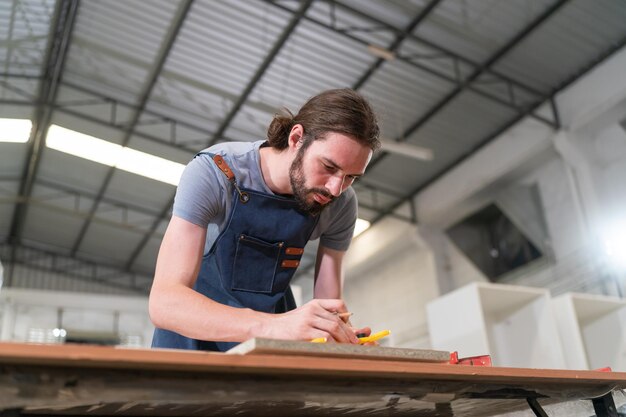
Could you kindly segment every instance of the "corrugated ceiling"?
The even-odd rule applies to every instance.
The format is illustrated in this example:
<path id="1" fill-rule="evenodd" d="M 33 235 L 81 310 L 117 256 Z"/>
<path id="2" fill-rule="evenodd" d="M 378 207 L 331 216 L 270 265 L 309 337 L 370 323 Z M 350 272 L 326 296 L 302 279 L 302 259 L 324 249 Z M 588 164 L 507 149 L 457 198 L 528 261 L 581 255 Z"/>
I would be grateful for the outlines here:
<path id="1" fill-rule="evenodd" d="M 532 110 L 626 42 L 626 2 L 619 0 L 404 1 L 400 0 L 282 1 L 240 0 L 218 1 L 202 0 L 131 2 L 112 0 L 7 0 L 0 3 L 0 117 L 31 118 L 36 126 L 28 144 L 0 143 L 0 238 L 3 260 L 92 282 L 93 289 L 109 282 L 111 288 L 145 292 L 149 286 L 158 247 L 168 221 L 175 190 L 173 186 L 60 153 L 42 146 L 47 126 L 55 124 L 183 163 L 209 144 L 224 140 L 254 141 L 263 138 L 272 115 L 284 106 L 295 112 L 307 98 L 326 88 L 354 87 L 370 98 L 381 119 L 383 137 L 433 149 L 434 161 L 418 161 L 399 154 L 377 154 L 364 178 L 354 186 L 360 198 L 360 215 L 369 220 L 379 220 L 516 121 L 527 114 L 553 126 L 555 121 L 534 115 Z M 38 280 L 20 271 L 12 285 L 30 285 Z M 386 49 L 395 59 L 383 61 L 371 48 Z M 309 250 L 303 270 L 310 269 L 313 257 Z"/>

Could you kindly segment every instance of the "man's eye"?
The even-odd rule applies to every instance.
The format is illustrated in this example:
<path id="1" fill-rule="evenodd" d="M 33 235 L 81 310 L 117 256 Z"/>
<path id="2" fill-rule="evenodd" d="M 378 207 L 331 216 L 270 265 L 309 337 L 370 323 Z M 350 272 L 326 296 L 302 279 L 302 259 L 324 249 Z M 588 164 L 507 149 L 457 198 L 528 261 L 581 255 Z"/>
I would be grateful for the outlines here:
<path id="1" fill-rule="evenodd" d="M 335 170 L 336 169 L 332 166 L 328 166 L 330 165 L 323 164 L 323 165 L 326 170 L 330 172 L 334 172 Z"/>

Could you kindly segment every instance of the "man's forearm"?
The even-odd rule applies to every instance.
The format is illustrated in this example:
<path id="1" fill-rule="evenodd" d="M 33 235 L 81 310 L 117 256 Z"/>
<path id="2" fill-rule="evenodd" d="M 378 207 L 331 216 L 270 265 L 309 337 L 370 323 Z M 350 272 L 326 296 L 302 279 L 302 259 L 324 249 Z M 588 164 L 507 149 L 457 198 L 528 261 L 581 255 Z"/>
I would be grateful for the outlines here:
<path id="1" fill-rule="evenodd" d="M 150 300 L 150 315 L 155 326 L 175 332 L 187 337 L 200 340 L 241 342 L 250 338 L 262 336 L 268 318 L 268 314 L 247 309 L 232 307 L 218 303 L 187 287 L 178 285 L 152 293 Z"/>

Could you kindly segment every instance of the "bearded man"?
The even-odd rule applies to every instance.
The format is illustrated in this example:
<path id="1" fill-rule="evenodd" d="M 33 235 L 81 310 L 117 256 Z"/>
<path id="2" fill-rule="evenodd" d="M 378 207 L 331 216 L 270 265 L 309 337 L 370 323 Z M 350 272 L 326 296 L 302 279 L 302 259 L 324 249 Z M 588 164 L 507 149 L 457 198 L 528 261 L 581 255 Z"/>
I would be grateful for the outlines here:
<path id="1" fill-rule="evenodd" d="M 331 342 L 358 343 L 357 333 L 369 334 L 369 328 L 353 329 L 340 313 L 349 311 L 342 299 L 342 259 L 350 244 L 357 216 L 357 199 L 351 185 L 365 170 L 375 150 L 380 146 L 378 124 L 372 108 L 364 97 L 349 88 L 324 91 L 306 102 L 297 115 L 276 115 L 271 123 L 265 141 L 220 143 L 201 152 L 187 165 L 178 187 L 171 219 L 160 248 L 149 304 L 150 316 L 156 327 L 152 347 L 200 350 L 225 351 L 242 341 L 255 337 L 295 340 L 308 340 L 324 337 Z M 308 241 L 318 238 L 319 242 L 314 281 L 314 300 L 296 308 L 289 285 Z"/>

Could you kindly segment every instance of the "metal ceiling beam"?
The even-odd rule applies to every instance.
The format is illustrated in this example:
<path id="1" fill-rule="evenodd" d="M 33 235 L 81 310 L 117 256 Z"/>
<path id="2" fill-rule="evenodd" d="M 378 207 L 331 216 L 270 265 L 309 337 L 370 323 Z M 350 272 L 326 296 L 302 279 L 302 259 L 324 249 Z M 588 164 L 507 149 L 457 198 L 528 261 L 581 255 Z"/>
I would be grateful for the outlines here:
<path id="1" fill-rule="evenodd" d="M 415 218 L 415 216 L 408 217 L 397 213 L 393 213 L 388 214 L 389 217 L 393 217 L 406 222 L 411 223 L 416 223 Z M 381 209 L 376 207 L 370 206 L 364 203 L 360 202 L 359 203 L 359 207 L 361 207 L 368 210 L 376 212 L 381 212 Z"/>
<path id="2" fill-rule="evenodd" d="M 341 2 L 334 1 L 339 7 L 355 15 L 371 21 L 377 25 L 383 27 L 400 35 L 404 35 L 408 38 L 425 45 L 430 48 L 436 51 L 436 53 L 450 58 L 455 62 L 460 62 L 475 68 L 480 67 L 481 64 L 454 52 L 449 49 L 409 31 L 403 30 L 393 26 L 377 18 Z M 540 95 L 544 93 L 518 80 L 511 78 L 506 75 L 494 70 L 490 69 L 489 74 L 506 83 L 526 91 L 534 95 Z"/>
<path id="3" fill-rule="evenodd" d="M 49 202 L 54 199 L 49 198 L 33 197 L 26 199 L 19 196 L 13 195 L 5 197 L 0 196 L 0 204 L 26 203 L 34 207 L 38 207 L 45 210 L 48 214 L 53 212 L 57 213 L 75 218 L 87 218 L 89 214 L 74 208 L 65 207 Z M 122 230 L 133 232 L 142 235 L 147 232 L 147 228 L 138 226 L 121 220 L 117 221 L 101 217 L 94 216 L 90 218 L 93 222 Z M 124 210 L 121 206 L 119 209 Z"/>
<path id="4" fill-rule="evenodd" d="M 0 78 L 8 78 L 29 79 L 34 79 L 38 80 L 43 79 L 43 77 L 39 75 L 25 74 L 12 73 L 4 72 L 5 73 L 0 73 Z"/>
<path id="5" fill-rule="evenodd" d="M 54 182 L 40 177 L 36 182 L 48 188 L 71 195 L 75 195 L 79 198 L 83 197 L 85 198 L 94 199 L 97 195 L 93 192 L 75 188 Z M 133 211 L 151 216 L 155 216 L 159 213 L 156 210 L 136 205 L 127 201 L 122 201 L 108 197 L 103 198 L 104 203 L 109 205 L 118 207 L 122 210 Z"/>
<path id="6" fill-rule="evenodd" d="M 442 0 L 431 0 L 429 4 L 424 7 L 420 12 L 407 26 L 403 32 L 397 33 L 394 41 L 386 48 L 389 52 L 394 53 L 405 39 L 412 33 L 423 20 L 429 16 L 431 12 L 435 9 Z M 364 85 L 375 72 L 386 60 L 383 58 L 378 58 L 375 62 L 359 79 L 352 87 L 355 91 Z M 332 5 L 337 4 L 334 1 Z"/>
<path id="7" fill-rule="evenodd" d="M 559 0 L 548 8 L 532 22 L 500 48 L 486 61 L 475 69 L 471 75 L 459 84 L 444 97 L 417 120 L 409 126 L 396 141 L 404 141 L 430 120 L 445 107 L 469 87 L 477 78 L 488 70 L 494 64 L 518 45 L 525 38 L 537 28 L 550 18 L 570 0 Z M 369 165 L 369 169 L 371 169 L 386 158 L 388 152 L 381 152 Z M 558 128 L 558 113 L 556 107 L 553 106 L 553 116 L 556 122 L 548 124 L 554 128 Z M 537 105 L 546 102 L 545 93 L 533 104 L 535 109 Z M 533 110 L 529 111 L 518 112 L 521 116 L 531 114 Z"/>
<path id="8" fill-rule="evenodd" d="M 263 76 L 271 64 L 293 32 L 300 21 L 304 18 L 306 13 L 313 0 L 307 0 L 302 2 L 299 8 L 293 15 L 290 21 L 284 29 L 264 60 L 258 68 L 256 72 L 244 90 L 207 145 L 208 148 L 222 138 L 224 133 L 259 81 Z M 171 197 L 167 204 L 162 210 L 160 216 L 156 218 L 148 233 L 144 237 L 128 259 L 126 270 L 130 269 L 160 224 L 166 217 L 170 211 L 174 201 L 175 192 Z"/>
<path id="9" fill-rule="evenodd" d="M 472 74 L 441 100 L 434 106 L 423 116 L 409 127 L 405 132 L 403 136 L 406 138 L 422 126 L 435 114 L 444 107 L 462 92 L 474 81 L 494 64 L 518 45 L 525 38 L 537 28 L 550 18 L 570 0 L 560 0 L 547 9 L 537 18 L 532 23 L 528 25 L 518 34 L 499 49 L 485 62 L 476 68 Z M 546 101 L 542 99 L 540 102 Z"/>
<path id="10" fill-rule="evenodd" d="M 63 81 L 62 86 L 66 87 L 66 86 L 78 91 L 95 96 L 105 97 L 109 101 L 119 103 L 131 108 L 138 106 L 133 103 L 129 103 L 117 98 L 110 96 L 106 96 L 101 93 L 95 91 L 71 82 Z M 206 133 L 207 127 L 195 125 L 191 123 L 173 119 L 169 116 L 164 115 L 152 110 L 145 108 L 144 112 L 163 119 L 169 119 L 181 125 L 185 125 L 190 128 L 203 132 L 207 137 L 208 142 L 208 136 Z M 256 110 L 270 114 L 274 111 L 273 106 L 258 101 L 252 102 L 248 101 L 248 105 Z M 203 114 L 195 114 L 190 113 L 190 114 L 203 120 L 207 117 Z M 197 85 L 192 86 L 201 89 L 205 89 L 205 84 Z M 167 71 L 164 71 L 163 78 L 167 72 Z M 166 105 L 163 102 L 158 104 Z"/>
<path id="11" fill-rule="evenodd" d="M 109 103 L 116 107 L 121 106 L 136 111 L 137 104 L 132 103 L 109 96 L 103 94 L 76 84 L 68 82 L 62 82 L 62 86 L 70 88 L 95 97 L 101 98 L 103 102 Z M 175 119 L 169 116 L 150 109 L 144 108 L 143 113 L 156 118 L 163 120 L 164 123 L 170 122 L 175 124 L 198 132 L 198 135 L 204 137 L 206 142 L 203 142 L 203 146 L 209 140 L 206 127 L 199 126 L 189 122 Z M 176 144 L 176 140 L 170 141 L 166 141 L 160 138 L 136 130 L 133 134 L 152 141 L 156 141 L 169 146 L 173 146 L 191 152 L 194 154 L 199 150 L 196 148 L 189 148 Z M 105 125 L 118 129 L 123 129 L 124 125 L 111 120 Z M 71 103 L 61 103 L 60 111 L 67 109 L 62 106 L 71 106 Z M 84 117 L 81 113 L 75 112 L 69 113 L 80 117 Z M 95 119 L 96 123 L 102 123 L 102 121 Z"/>
<path id="12" fill-rule="evenodd" d="M 18 7 L 18 2 L 14 0 L 11 9 L 11 14 L 9 20 L 8 37 L 5 39 L 6 45 L 3 45 L 3 47 L 7 48 L 6 58 L 5 62 L 4 71 L 7 71 L 12 60 L 13 46 L 12 48 L 13 35 L 15 19 L 16 12 Z"/>
<path id="13" fill-rule="evenodd" d="M 108 287 L 147 294 L 151 284 L 151 276 L 147 273 L 131 273 L 120 270 L 119 266 L 104 264 L 65 255 L 43 249 L 21 244 L 17 246 L 17 254 L 12 264 L 5 265 L 12 269 L 16 265 L 20 265 L 30 269 L 47 273 L 55 273 L 89 283 L 103 285 Z M 15 248 L 0 244 L 0 253 L 13 250 Z M 143 280 L 143 285 L 137 282 Z"/>
<path id="14" fill-rule="evenodd" d="M 28 99 L 31 101 L 30 105 L 35 105 L 33 106 L 39 105 L 39 103 L 36 97 L 35 97 L 29 92 L 23 89 L 10 84 L 4 80 L 0 80 L 0 84 L 6 91 L 10 91 Z"/>
<path id="15" fill-rule="evenodd" d="M 54 15 L 50 29 L 49 41 L 44 59 L 43 76 L 39 91 L 38 105 L 35 111 L 32 130 L 20 187 L 20 195 L 26 199 L 31 197 L 33 186 L 39 167 L 42 153 L 45 147 L 45 136 L 52 116 L 52 105 L 56 99 L 58 91 L 58 87 L 66 60 L 78 8 L 79 0 L 61 0 L 56 3 Z M 22 232 L 27 214 L 28 205 L 24 202 L 17 204 L 13 215 L 9 237 L 9 242 L 14 245 L 18 245 L 21 241 Z M 9 269 L 8 279 L 6 285 L 11 286 L 11 274 Z"/>
<path id="16" fill-rule="evenodd" d="M 355 182 L 352 186 L 353 189 L 358 190 L 364 189 L 364 191 L 371 192 L 378 192 L 396 198 L 404 196 L 402 193 L 397 191 L 382 187 L 376 182 L 374 182 L 370 179 L 365 176 L 358 178 L 358 182 Z"/>
<path id="17" fill-rule="evenodd" d="M 293 32 L 300 21 L 305 15 L 313 0 L 307 0 L 301 2 L 297 11 L 293 14 L 292 18 L 270 50 L 262 63 L 237 100 L 234 104 L 209 142 L 207 147 L 211 146 L 221 139 L 234 118 L 237 114 L 269 67 Z"/>
<path id="18" fill-rule="evenodd" d="M 171 24 L 162 42 L 161 48 L 155 60 L 154 64 L 141 93 L 136 110 L 130 122 L 126 127 L 124 137 L 120 145 L 127 146 L 141 117 L 155 85 L 162 71 L 168 56 L 181 29 L 194 0 L 183 0 L 179 5 Z M 84 222 L 72 248 L 71 254 L 75 255 L 84 239 L 94 216 L 116 170 L 116 167 L 111 167 L 108 171 L 90 211 L 89 217 Z"/>
<path id="19" fill-rule="evenodd" d="M 122 125 L 117 124 L 110 120 L 106 121 L 68 108 L 58 104 L 51 107 L 56 111 L 73 116 L 98 125 L 109 127 L 109 128 L 121 131 L 125 131 L 125 129 Z M 170 141 L 168 141 L 162 138 L 138 131 L 134 131 L 133 135 L 156 143 L 188 152 L 192 155 L 197 152 L 197 147 L 190 147 Z M 0 100 L 0 105 L 27 106 L 36 106 L 37 102 L 24 101 L 18 100 Z"/>
<path id="20" fill-rule="evenodd" d="M 396 59 L 400 60 L 412 66 L 454 85 L 460 84 L 463 80 L 457 72 L 452 76 L 431 68 L 402 55 L 396 55 Z M 486 92 L 472 85 L 467 85 L 465 88 L 480 96 L 484 97 L 491 101 L 512 109 L 519 113 L 523 112 L 527 109 L 518 105 L 511 101 L 505 100 L 495 95 Z M 363 45 L 367 47 L 371 46 L 369 42 L 354 35 L 345 30 L 341 30 L 332 25 L 306 15 L 306 20 L 332 31 L 339 33 L 345 37 Z M 506 79 L 490 70 L 490 73 L 509 85 L 513 85 L 520 89 L 523 89 L 535 96 L 542 94 L 537 92 L 531 88 L 523 85 L 517 81 Z M 361 12 L 355 11 L 360 15 L 369 19 L 377 25 L 381 24 L 390 31 L 402 33 L 402 30 L 389 25 Z M 530 113 L 532 117 L 545 124 L 552 125 L 554 122 L 538 114 Z M 278 8 L 290 12 L 294 11 L 274 0 L 264 0 Z M 461 58 L 453 54 L 447 54 L 455 62 L 461 60 Z M 349 10 L 354 10 L 341 3 L 334 3 L 343 8 Z M 463 62 L 470 62 L 463 58 Z M 472 66 L 479 66 L 478 63 Z"/>
<path id="21" fill-rule="evenodd" d="M 418 194 L 441 178 L 449 172 L 455 167 L 467 159 L 473 154 L 503 133 L 525 117 L 528 114 L 523 114 L 517 116 L 497 131 L 490 135 L 473 148 L 465 153 L 442 169 L 437 173 L 427 182 L 417 187 L 397 202 L 384 212 L 371 221 L 372 226 L 386 216 L 394 212 L 403 204 L 407 202 L 411 202 Z M 528 109 L 528 113 L 539 107 L 545 101 L 555 102 L 556 95 L 590 71 L 597 65 L 622 48 L 626 47 L 626 37 L 623 37 L 620 41 L 615 43 L 606 51 L 599 55 L 597 59 L 591 62 L 577 73 L 553 89 L 549 94 L 545 96 L 543 101 Z"/>
<path id="22" fill-rule="evenodd" d="M 125 132 L 128 122 L 118 122 L 116 118 L 120 107 L 133 112 L 137 111 L 138 105 L 121 99 L 115 98 L 70 82 L 62 81 L 61 86 L 94 97 L 83 100 L 58 100 L 53 106 L 54 110 L 104 126 Z M 144 107 L 143 113 L 160 121 L 164 124 L 168 123 L 173 126 L 186 128 L 197 132 L 200 138 L 196 140 L 199 145 L 189 146 L 179 143 L 175 135 L 165 138 L 158 137 L 150 134 L 135 130 L 133 135 L 174 148 L 176 148 L 195 154 L 201 146 L 205 146 L 210 139 L 206 128 L 186 121 L 175 119 L 169 116 Z M 110 105 L 109 113 L 99 118 L 71 109 L 89 104 L 98 105 Z M 37 101 L 4 100 L 0 98 L 0 104 L 17 105 L 37 105 Z M 20 95 L 30 99 L 30 95 L 24 92 Z M 6 81 L 0 80 L 0 85 L 8 83 Z M 229 137 L 223 136 L 227 141 Z M 257 108 L 262 107 L 257 104 Z"/>
<path id="23" fill-rule="evenodd" d="M 37 107 L 34 117 L 33 124 L 25 166 L 20 187 L 20 195 L 26 198 L 31 196 L 34 181 L 38 170 L 42 152 L 45 147 L 45 135 L 50 122 L 52 111 L 52 105 L 55 101 L 72 33 L 78 6 L 78 0 L 62 0 L 57 3 L 53 20 L 50 31 L 50 39 L 44 62 L 44 76 L 41 82 Z M 27 208 L 26 204 L 18 204 L 13 217 L 10 235 L 10 243 L 19 243 L 26 215 Z"/>
<path id="24" fill-rule="evenodd" d="M 154 235 L 161 222 L 165 220 L 169 217 L 174 202 L 175 192 L 168 202 L 163 208 L 142 239 L 133 251 L 127 261 L 124 269 L 127 271 L 130 271 L 139 256 L 144 249 L 147 244 Z"/>

